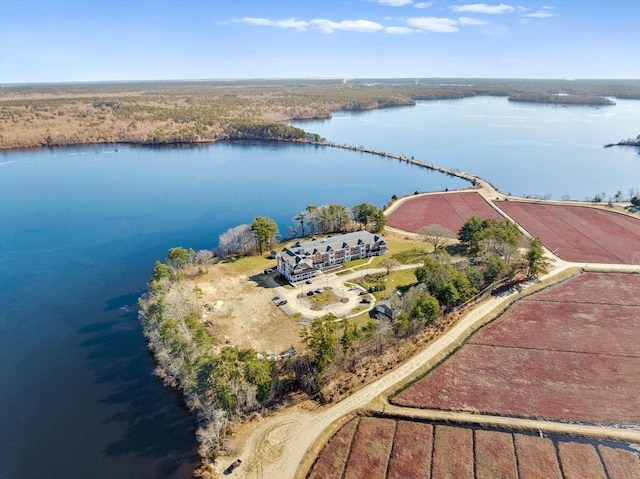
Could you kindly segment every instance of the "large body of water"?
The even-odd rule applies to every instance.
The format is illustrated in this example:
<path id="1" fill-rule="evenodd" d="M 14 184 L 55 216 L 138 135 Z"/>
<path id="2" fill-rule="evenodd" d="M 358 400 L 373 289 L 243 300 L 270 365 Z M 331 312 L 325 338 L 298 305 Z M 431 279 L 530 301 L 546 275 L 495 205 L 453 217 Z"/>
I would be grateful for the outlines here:
<path id="1" fill-rule="evenodd" d="M 222 144 L 185 149 L 157 149 L 107 145 L 62 148 L 0 153 L 0 460 L 0 478 L 188 478 L 195 459 L 194 420 L 184 409 L 179 396 L 167 389 L 153 376 L 153 359 L 147 354 L 136 311 L 136 299 L 143 291 L 154 261 L 164 256 L 168 248 L 179 245 L 198 249 L 214 247 L 222 231 L 263 214 L 275 218 L 284 234 L 293 216 L 308 204 L 371 202 L 381 206 L 394 194 L 465 187 L 463 181 L 392 160 L 338 149 L 296 145 L 235 145 Z M 479 174 L 507 192 L 583 196 L 639 187 L 640 158 L 632 148 L 602 149 L 602 144 L 640 133 L 640 102 L 619 102 L 613 109 L 506 105 L 504 99 L 480 98 L 465 100 L 423 103 L 413 108 L 336 115 L 333 121 L 303 125 L 333 141 L 385 150 Z M 537 122 L 539 117 L 549 133 L 554 119 L 567 138 L 555 133 L 552 141 L 532 127 Z M 587 169 L 585 151 L 598 155 L 597 168 Z M 504 109 L 519 108 L 524 119 L 506 119 Z M 569 126 L 571 114 L 575 119 L 575 131 Z M 518 125 L 521 121 L 530 126 L 523 131 Z M 550 160 L 543 153 L 557 154 Z"/>
<path id="2" fill-rule="evenodd" d="M 358 112 L 342 112 L 335 114 L 331 120 L 297 123 L 300 127 L 338 143 L 362 145 L 375 149 L 411 156 L 424 161 L 475 174 L 488 180 L 503 192 L 518 195 L 550 196 L 558 200 L 567 195 L 573 199 L 583 200 L 604 192 L 607 197 L 621 191 L 626 196 L 631 188 L 638 189 L 640 182 L 640 158 L 637 148 L 626 147 L 602 148 L 606 144 L 636 137 L 640 132 L 640 100 L 616 100 L 616 106 L 566 106 L 515 102 L 499 97 L 475 97 L 466 99 L 420 102 L 414 107 Z"/>

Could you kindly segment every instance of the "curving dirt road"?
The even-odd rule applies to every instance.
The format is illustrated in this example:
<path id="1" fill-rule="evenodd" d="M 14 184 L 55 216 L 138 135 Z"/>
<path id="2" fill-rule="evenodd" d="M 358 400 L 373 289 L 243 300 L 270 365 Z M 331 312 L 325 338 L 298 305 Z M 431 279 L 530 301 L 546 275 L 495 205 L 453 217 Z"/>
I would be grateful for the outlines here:
<path id="1" fill-rule="evenodd" d="M 490 299 L 472 309 L 447 332 L 409 360 L 337 404 L 319 408 L 312 412 L 292 409 L 267 419 L 251 434 L 240 454 L 243 459 L 243 467 L 237 470 L 236 477 L 251 479 L 265 479 L 270 478 L 293 479 L 306 454 L 325 429 L 345 415 L 364 407 L 385 392 L 401 385 L 418 372 L 431 366 L 447 355 L 467 337 L 491 318 L 495 312 L 503 310 L 523 293 L 513 292 L 507 295 Z M 542 282 L 546 283 L 562 277 L 562 273 L 576 267 L 601 270 L 640 272 L 640 266 L 618 265 L 578 265 L 556 259 L 552 271 L 527 287 L 524 291 L 534 289 Z M 532 420 L 527 422 L 526 427 L 569 433 L 585 433 L 585 426 Z M 506 426 L 523 427 L 522 420 L 510 418 L 500 418 L 500 424 Z M 640 442 L 640 431 L 623 430 L 621 434 Z M 448 418 L 453 420 L 461 418 L 458 413 L 449 413 Z M 469 414 L 464 421 L 474 421 L 479 417 Z M 387 411 L 398 413 L 394 408 Z M 612 436 L 615 431 L 608 431 Z"/>

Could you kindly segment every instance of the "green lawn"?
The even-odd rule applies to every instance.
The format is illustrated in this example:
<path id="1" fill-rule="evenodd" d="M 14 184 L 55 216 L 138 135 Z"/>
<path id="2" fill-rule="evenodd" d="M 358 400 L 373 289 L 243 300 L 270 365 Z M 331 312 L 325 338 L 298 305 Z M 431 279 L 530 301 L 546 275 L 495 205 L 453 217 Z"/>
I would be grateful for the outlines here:
<path id="1" fill-rule="evenodd" d="M 247 256 L 245 257 L 240 257 L 236 259 L 224 260 L 223 262 L 231 267 L 235 271 L 240 274 L 245 274 L 249 272 L 256 271 L 256 272 L 270 268 L 276 269 L 276 261 L 263 256 Z"/>
<path id="2" fill-rule="evenodd" d="M 306 297 L 318 306 L 321 307 L 338 302 L 341 299 L 331 291 L 324 291 L 320 293 L 315 293 L 311 296 Z"/>
<path id="3" fill-rule="evenodd" d="M 400 271 L 393 271 L 387 276 L 383 276 L 383 284 L 385 284 L 385 289 L 378 292 L 372 293 L 377 301 L 385 299 L 391 294 L 395 288 L 399 288 L 416 284 L 417 280 L 413 270 L 402 270 Z"/>
<path id="4" fill-rule="evenodd" d="M 343 263 L 344 268 L 354 268 L 362 265 L 368 262 L 370 258 L 366 258 L 362 259 L 358 259 Z"/>

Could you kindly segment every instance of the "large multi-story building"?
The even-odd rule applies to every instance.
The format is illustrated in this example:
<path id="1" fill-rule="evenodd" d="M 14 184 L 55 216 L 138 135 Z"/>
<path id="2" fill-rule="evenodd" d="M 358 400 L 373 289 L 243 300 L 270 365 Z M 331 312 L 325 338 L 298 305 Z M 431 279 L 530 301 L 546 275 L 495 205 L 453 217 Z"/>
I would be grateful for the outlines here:
<path id="1" fill-rule="evenodd" d="M 302 243 L 298 242 L 292 246 L 284 249 L 276 255 L 277 261 L 277 269 L 289 282 L 293 283 L 312 278 L 320 274 L 322 269 L 352 260 L 381 255 L 386 253 L 387 246 L 383 238 L 366 231 L 360 231 Z"/>

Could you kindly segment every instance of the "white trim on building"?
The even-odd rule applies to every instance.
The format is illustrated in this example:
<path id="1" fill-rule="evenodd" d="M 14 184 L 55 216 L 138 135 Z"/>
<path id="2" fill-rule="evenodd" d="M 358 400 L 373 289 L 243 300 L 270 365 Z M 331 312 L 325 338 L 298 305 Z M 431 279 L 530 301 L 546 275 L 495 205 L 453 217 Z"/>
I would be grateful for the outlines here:
<path id="1" fill-rule="evenodd" d="M 385 254 L 387 249 L 386 243 L 382 237 L 365 231 L 360 231 L 302 243 L 299 242 L 277 254 L 277 270 L 291 283 L 309 279 L 319 275 L 322 269 L 349 261 Z"/>

